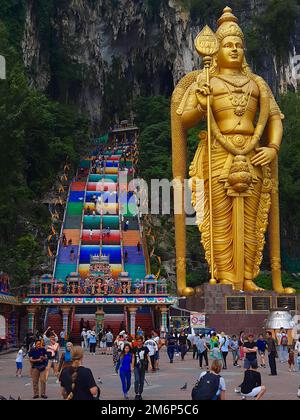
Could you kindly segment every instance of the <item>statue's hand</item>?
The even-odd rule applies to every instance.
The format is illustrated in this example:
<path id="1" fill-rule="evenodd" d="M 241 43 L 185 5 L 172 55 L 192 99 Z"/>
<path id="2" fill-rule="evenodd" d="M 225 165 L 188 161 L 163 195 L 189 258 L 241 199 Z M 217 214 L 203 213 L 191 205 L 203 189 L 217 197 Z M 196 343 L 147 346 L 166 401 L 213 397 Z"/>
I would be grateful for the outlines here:
<path id="1" fill-rule="evenodd" d="M 203 83 L 199 85 L 199 86 L 195 91 L 196 96 L 199 104 L 202 109 L 202 110 L 206 111 L 207 109 L 207 97 L 210 96 L 210 104 L 212 105 L 213 100 L 212 91 L 212 90 L 209 84 L 205 83 Z"/>
<path id="2" fill-rule="evenodd" d="M 251 159 L 251 163 L 255 166 L 265 166 L 271 163 L 275 158 L 277 154 L 276 150 L 272 148 L 264 147 L 260 147 L 262 148 L 257 148 L 256 150 L 258 153 Z"/>

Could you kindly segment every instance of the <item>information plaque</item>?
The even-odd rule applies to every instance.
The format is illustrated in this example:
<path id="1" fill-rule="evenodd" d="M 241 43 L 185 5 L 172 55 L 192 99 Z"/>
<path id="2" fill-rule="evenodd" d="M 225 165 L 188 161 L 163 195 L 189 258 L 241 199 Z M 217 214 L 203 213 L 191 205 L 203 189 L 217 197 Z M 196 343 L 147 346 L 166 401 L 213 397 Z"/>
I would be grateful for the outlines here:
<path id="1" fill-rule="evenodd" d="M 294 296 L 288 296 L 290 297 L 284 296 L 286 297 L 277 297 L 277 305 L 278 309 L 286 309 L 294 311 L 296 310 L 296 297 Z"/>
<path id="2" fill-rule="evenodd" d="M 271 307 L 271 302 L 270 297 L 266 296 L 262 297 L 263 296 L 252 297 L 252 310 L 255 311 L 269 311 Z"/>
<path id="3" fill-rule="evenodd" d="M 245 297 L 240 296 L 237 296 L 233 297 L 227 297 L 227 306 L 226 306 L 228 311 L 245 311 L 246 309 L 246 302 Z"/>

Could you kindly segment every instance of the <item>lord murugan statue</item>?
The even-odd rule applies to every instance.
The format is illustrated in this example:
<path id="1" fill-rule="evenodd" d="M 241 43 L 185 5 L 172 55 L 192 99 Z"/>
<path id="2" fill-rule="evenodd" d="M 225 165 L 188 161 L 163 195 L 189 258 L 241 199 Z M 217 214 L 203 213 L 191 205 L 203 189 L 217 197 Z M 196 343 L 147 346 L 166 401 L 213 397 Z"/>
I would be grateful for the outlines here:
<path id="1" fill-rule="evenodd" d="M 261 290 L 255 283 L 262 263 L 266 232 L 269 224 L 270 255 L 274 290 L 279 293 L 294 293 L 293 289 L 283 287 L 281 275 L 278 181 L 278 155 L 283 135 L 283 116 L 267 83 L 259 76 L 254 74 L 247 63 L 245 56 L 244 36 L 237 19 L 228 6 L 219 20 L 216 34 L 207 25 L 195 40 L 195 48 L 203 57 L 204 69 L 189 73 L 178 84 L 173 94 L 171 115 L 172 120 L 173 168 L 174 179 L 182 186 L 186 177 L 187 147 L 187 133 L 190 128 L 198 126 L 203 120 L 207 120 L 207 129 L 199 134 L 200 143 L 190 169 L 193 188 L 192 201 L 197 214 L 197 222 L 211 275 L 210 283 L 232 285 L 234 290 L 253 291 Z M 178 293 L 186 296 L 194 293 L 191 288 L 186 287 L 186 238 L 185 215 L 183 211 L 175 215 L 176 255 Z M 196 186 L 199 180 L 204 180 L 204 204 L 202 205 Z"/>

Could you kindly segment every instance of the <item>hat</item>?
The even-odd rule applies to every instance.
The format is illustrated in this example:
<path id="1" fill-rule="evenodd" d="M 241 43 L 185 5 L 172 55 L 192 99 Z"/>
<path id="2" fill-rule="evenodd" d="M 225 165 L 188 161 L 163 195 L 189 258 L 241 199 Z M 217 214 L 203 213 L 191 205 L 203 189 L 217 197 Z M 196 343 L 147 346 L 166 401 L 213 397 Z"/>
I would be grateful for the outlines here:
<path id="1" fill-rule="evenodd" d="M 95 331 L 93 331 L 92 330 L 91 335 L 96 335 Z"/>

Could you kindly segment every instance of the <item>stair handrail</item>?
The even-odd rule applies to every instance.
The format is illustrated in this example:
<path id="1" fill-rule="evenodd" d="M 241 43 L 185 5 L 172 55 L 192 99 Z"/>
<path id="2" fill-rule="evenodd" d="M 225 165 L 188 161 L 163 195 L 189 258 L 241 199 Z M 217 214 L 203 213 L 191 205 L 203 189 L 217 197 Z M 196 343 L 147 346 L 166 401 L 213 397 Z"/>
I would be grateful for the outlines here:
<path id="1" fill-rule="evenodd" d="M 59 253 L 61 245 L 61 240 L 64 229 L 65 222 L 66 218 L 69 201 L 70 196 L 71 192 L 71 187 L 73 182 L 73 178 L 69 186 L 68 193 L 66 201 L 66 205 L 65 207 L 63 219 L 60 231 L 60 233 L 58 241 L 56 256 L 53 269 L 53 278 L 56 278 L 55 275 Z"/>
<path id="2" fill-rule="evenodd" d="M 87 192 L 87 188 L 89 180 L 91 165 L 90 163 L 89 172 L 87 178 L 86 178 L 84 195 L 83 204 L 83 209 L 81 218 L 80 231 L 80 237 L 78 247 L 78 251 L 76 265 L 76 272 L 79 273 L 79 268 L 80 254 L 82 241 L 83 231 L 83 224 L 85 213 L 85 208 Z"/>

